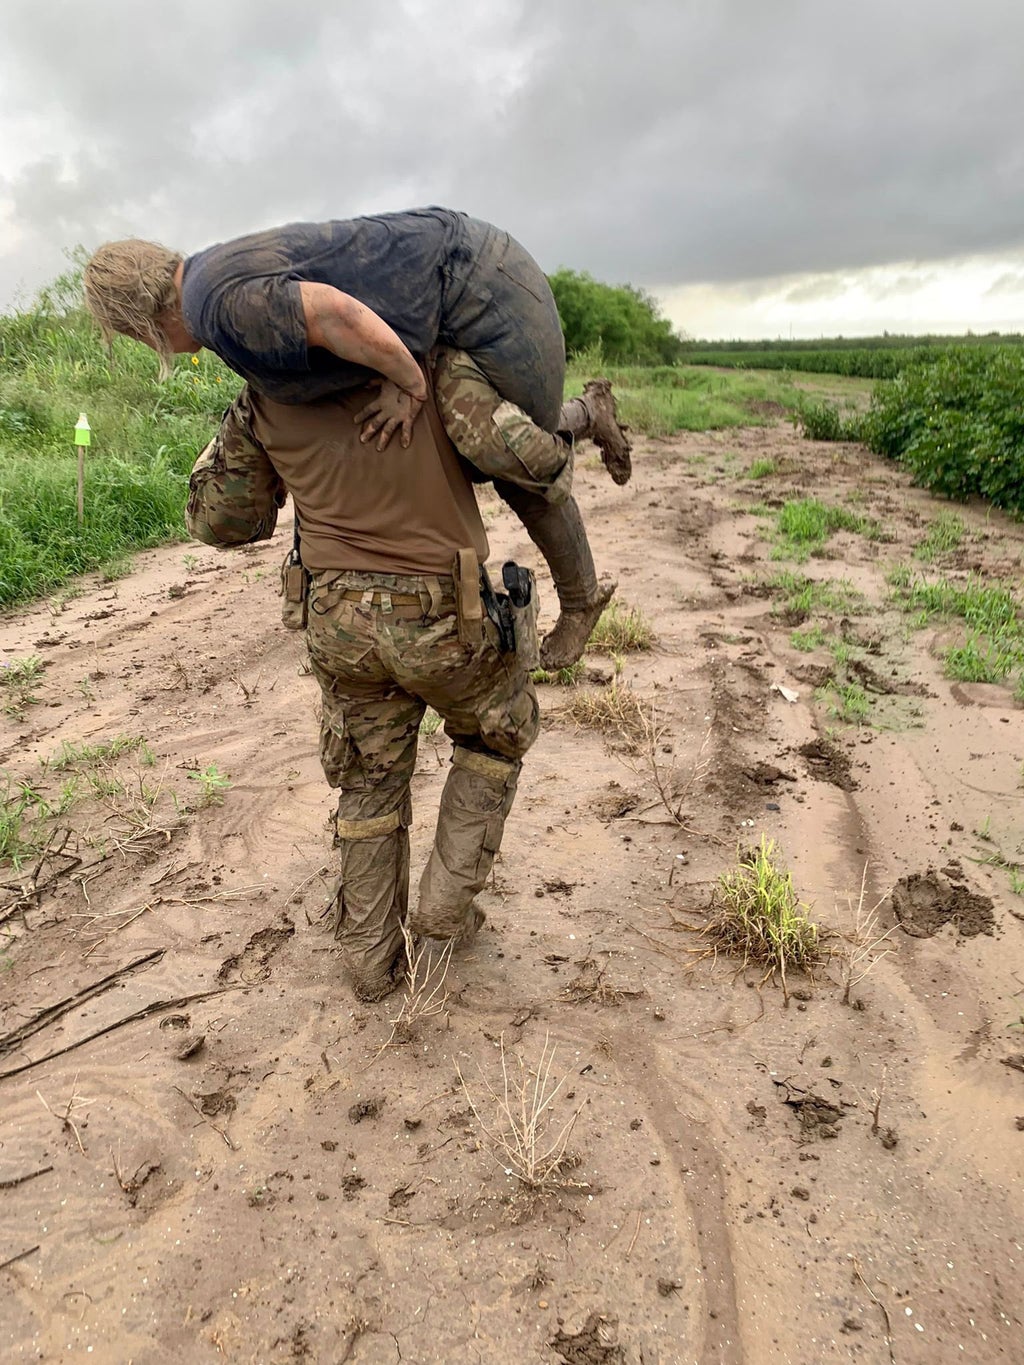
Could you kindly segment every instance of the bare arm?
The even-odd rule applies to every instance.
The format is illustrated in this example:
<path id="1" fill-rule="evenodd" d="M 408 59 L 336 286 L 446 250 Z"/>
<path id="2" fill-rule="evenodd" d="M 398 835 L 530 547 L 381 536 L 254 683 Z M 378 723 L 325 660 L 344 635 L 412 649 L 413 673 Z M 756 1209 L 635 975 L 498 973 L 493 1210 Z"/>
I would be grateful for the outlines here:
<path id="1" fill-rule="evenodd" d="M 332 286 L 317 283 L 301 282 L 299 286 L 305 317 L 308 345 L 327 349 L 340 358 L 375 370 L 418 401 L 423 403 L 427 396 L 424 377 L 412 354 L 389 325 L 359 301 Z"/>

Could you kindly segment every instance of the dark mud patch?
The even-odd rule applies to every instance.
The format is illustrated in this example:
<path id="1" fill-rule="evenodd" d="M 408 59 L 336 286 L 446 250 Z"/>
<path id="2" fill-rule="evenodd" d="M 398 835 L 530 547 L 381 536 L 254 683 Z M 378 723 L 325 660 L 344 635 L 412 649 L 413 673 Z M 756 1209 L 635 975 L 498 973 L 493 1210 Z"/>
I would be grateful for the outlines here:
<path id="1" fill-rule="evenodd" d="M 622 1346 L 617 1343 L 617 1323 L 594 1312 L 589 1315 L 579 1333 L 572 1334 L 559 1330 L 551 1341 L 550 1346 L 566 1365 L 618 1365 L 625 1362 L 625 1354 Z"/>
<path id="2" fill-rule="evenodd" d="M 774 1084 L 778 1087 L 782 1101 L 790 1108 L 797 1118 L 805 1138 L 835 1139 L 839 1136 L 839 1125 L 845 1117 L 850 1104 L 832 1096 L 823 1096 L 812 1088 L 798 1085 L 789 1080 L 775 1080 Z"/>
<path id="3" fill-rule="evenodd" d="M 892 892 L 892 906 L 897 921 L 902 929 L 911 936 L 926 938 L 934 936 L 951 923 L 962 937 L 973 937 L 981 933 L 992 934 L 995 928 L 994 904 L 990 898 L 970 891 L 966 886 L 952 883 L 940 873 L 930 869 L 925 873 L 914 873 L 896 883 Z"/>
<path id="4" fill-rule="evenodd" d="M 908 680 L 896 678 L 886 678 L 865 661 L 852 659 L 847 662 L 847 671 L 860 682 L 866 691 L 879 695 L 893 695 L 927 697 L 933 695 L 926 685 Z"/>
<path id="5" fill-rule="evenodd" d="M 367 1119 L 374 1119 L 378 1117 L 384 1108 L 385 1099 L 377 1097 L 359 1101 L 348 1108 L 348 1118 L 351 1123 L 358 1124 Z"/>
<path id="6" fill-rule="evenodd" d="M 818 780 L 828 782 L 844 791 L 853 791 L 857 789 L 857 783 L 852 777 L 850 760 L 838 746 L 826 738 L 817 738 L 800 746 L 797 752 L 805 759 L 809 775 Z"/>

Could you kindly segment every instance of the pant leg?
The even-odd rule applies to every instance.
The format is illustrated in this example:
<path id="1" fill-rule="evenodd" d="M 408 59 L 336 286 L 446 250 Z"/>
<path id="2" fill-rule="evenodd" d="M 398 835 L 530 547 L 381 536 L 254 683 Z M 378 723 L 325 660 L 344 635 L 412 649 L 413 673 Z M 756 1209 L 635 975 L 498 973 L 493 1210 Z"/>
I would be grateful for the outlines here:
<path id="1" fill-rule="evenodd" d="M 518 516 L 530 538 L 543 555 L 550 569 L 562 612 L 580 611 L 593 603 L 598 594 L 598 583 L 594 561 L 580 511 L 574 497 L 563 503 L 553 504 L 538 495 L 503 481 L 495 481 L 496 491 Z"/>
<path id="2" fill-rule="evenodd" d="M 332 603 L 313 587 L 308 638 L 312 667 L 322 692 L 321 760 L 328 782 L 339 789 L 335 841 L 340 857 L 340 882 L 335 903 L 335 931 L 346 971 L 359 998 L 373 1000 L 390 991 L 402 957 L 404 924 L 408 908 L 409 872 L 410 779 L 414 770 L 419 726 L 426 707 L 422 700 L 405 692 L 388 677 L 373 644 L 374 614 L 346 601 Z"/>
<path id="3" fill-rule="evenodd" d="M 442 338 L 447 345 L 469 352 L 501 396 L 524 410 L 544 431 L 555 431 L 563 396 L 566 362 L 563 336 L 556 304 L 545 274 L 526 250 L 509 234 L 477 219 L 467 219 L 465 247 L 450 265 L 443 303 Z"/>
<path id="4" fill-rule="evenodd" d="M 522 758 L 539 732 L 539 709 L 534 686 L 514 655 L 500 655 L 489 633 L 483 644 L 472 648 L 459 643 L 455 615 L 444 616 L 425 631 L 408 632 L 404 644 L 396 644 L 395 677 L 439 712 L 456 747 L 442 796 L 434 845 L 421 880 L 417 907 L 409 918 L 414 931 L 441 938 L 454 937 L 473 925 L 473 899 L 484 885 L 501 842 L 504 826 L 514 799 Z M 392 631 L 395 637 L 405 633 L 398 622 Z"/>

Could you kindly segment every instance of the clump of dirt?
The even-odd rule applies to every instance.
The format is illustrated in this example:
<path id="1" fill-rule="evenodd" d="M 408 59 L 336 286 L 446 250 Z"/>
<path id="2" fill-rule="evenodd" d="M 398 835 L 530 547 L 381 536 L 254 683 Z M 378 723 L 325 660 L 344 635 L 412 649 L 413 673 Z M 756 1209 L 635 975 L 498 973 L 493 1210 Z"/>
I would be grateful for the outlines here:
<path id="1" fill-rule="evenodd" d="M 952 883 L 939 872 L 930 869 L 925 873 L 914 873 L 898 881 L 892 891 L 893 910 L 900 927 L 911 936 L 925 938 L 934 936 L 948 924 L 953 924 L 962 937 L 973 937 L 982 933 L 993 934 L 995 926 L 994 906 L 990 898 L 970 891 L 966 886 Z"/>
<path id="2" fill-rule="evenodd" d="M 571 1334 L 559 1330 L 549 1344 L 567 1365 L 615 1365 L 626 1360 L 624 1350 L 614 1339 L 617 1334 L 617 1322 L 592 1311 L 578 1334 Z"/>
<path id="3" fill-rule="evenodd" d="M 750 767 L 744 770 L 744 775 L 752 781 L 760 785 L 772 785 L 780 781 L 793 782 L 797 780 L 794 774 L 786 772 L 771 764 L 759 761 Z"/>
<path id="4" fill-rule="evenodd" d="M 856 790 L 857 784 L 851 774 L 851 766 L 849 758 L 839 747 L 829 740 L 819 737 L 800 746 L 797 751 L 806 761 L 809 774 L 818 780 L 828 782 L 847 792 Z"/>
<path id="5" fill-rule="evenodd" d="M 822 1096 L 810 1088 L 803 1088 L 787 1080 L 777 1080 L 773 1083 L 780 1088 L 782 1101 L 793 1110 L 799 1121 L 804 1134 L 808 1139 L 817 1137 L 831 1139 L 839 1137 L 838 1125 L 846 1115 L 847 1106 L 843 1101 Z"/>
<path id="6" fill-rule="evenodd" d="M 866 691 L 881 695 L 894 695 L 927 697 L 932 694 L 926 685 L 909 680 L 885 678 L 865 661 L 852 659 L 847 662 L 847 671 L 859 681 Z"/>
<path id="7" fill-rule="evenodd" d="M 362 1100 L 349 1107 L 348 1112 L 349 1121 L 356 1125 L 366 1119 L 372 1119 L 379 1116 L 384 1106 L 384 1099 L 380 1097 Z"/>

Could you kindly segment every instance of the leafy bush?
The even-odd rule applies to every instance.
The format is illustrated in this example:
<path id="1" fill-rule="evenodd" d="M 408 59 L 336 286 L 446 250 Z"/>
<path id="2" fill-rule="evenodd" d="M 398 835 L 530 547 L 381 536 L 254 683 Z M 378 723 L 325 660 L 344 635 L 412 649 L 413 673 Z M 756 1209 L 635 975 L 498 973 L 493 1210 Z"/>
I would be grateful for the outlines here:
<path id="1" fill-rule="evenodd" d="M 951 348 L 931 365 L 910 367 L 892 382 L 877 389 L 863 427 L 866 441 L 873 450 L 908 464 L 918 484 L 958 500 L 980 493 L 996 505 L 1016 513 L 1024 513 L 1024 352 L 1015 347 L 987 348 Z"/>

